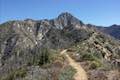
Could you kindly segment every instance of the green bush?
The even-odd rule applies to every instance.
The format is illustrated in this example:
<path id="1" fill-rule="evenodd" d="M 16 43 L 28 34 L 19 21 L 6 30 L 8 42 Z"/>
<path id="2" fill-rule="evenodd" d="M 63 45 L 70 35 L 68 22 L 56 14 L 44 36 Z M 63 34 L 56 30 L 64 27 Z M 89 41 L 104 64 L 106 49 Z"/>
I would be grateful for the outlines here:
<path id="1" fill-rule="evenodd" d="M 60 74 L 58 80 L 73 80 L 73 77 L 76 72 L 76 70 L 70 66 L 69 66 L 65 68 L 64 68 Z"/>
<path id="2" fill-rule="evenodd" d="M 11 73 L 10 74 L 5 76 L 1 78 L 0 79 L 1 80 L 14 80 L 14 75 L 15 74 Z"/>
<path id="3" fill-rule="evenodd" d="M 26 73 L 27 75 L 27 70 L 25 68 L 21 68 L 19 69 L 18 69 L 14 71 L 13 71 L 7 75 L 1 78 L 0 80 L 15 80 L 17 78 L 21 78 L 25 77 Z"/>
<path id="4" fill-rule="evenodd" d="M 65 58 L 63 55 L 58 54 L 59 52 L 55 50 L 53 50 L 46 48 L 43 48 L 36 50 L 34 54 L 32 54 L 34 55 L 29 58 L 31 59 L 28 59 L 27 65 L 29 66 L 34 65 L 41 66 L 39 67 L 45 68 L 49 67 L 54 61 L 59 60 L 63 62 L 64 62 Z"/>
<path id="5" fill-rule="evenodd" d="M 102 55 L 94 54 L 90 53 L 92 54 L 87 53 L 85 54 L 83 54 L 82 57 L 83 60 L 87 60 L 91 62 L 90 65 L 90 69 L 94 69 L 98 68 L 102 66 L 102 64 L 99 58 L 98 59 L 98 55 L 100 57 Z"/>
<path id="6" fill-rule="evenodd" d="M 28 61 L 27 65 L 32 66 L 30 65 L 35 65 L 44 66 L 42 65 L 50 63 L 50 57 L 51 53 L 49 49 L 45 48 L 43 48 L 35 50 L 35 52 L 32 57 L 31 55 L 31 59 Z"/>
<path id="7" fill-rule="evenodd" d="M 38 65 L 43 65 L 50 62 L 49 56 L 50 54 L 47 48 L 43 48 L 41 52 L 41 55 L 39 57 Z"/>
<path id="8" fill-rule="evenodd" d="M 19 68 L 21 69 L 16 70 L 14 76 L 17 77 L 25 77 L 25 76 L 27 72 L 28 71 L 24 68 Z"/>
<path id="9" fill-rule="evenodd" d="M 101 52 L 97 52 L 97 51 L 93 53 L 93 55 L 95 58 L 96 59 L 102 59 L 103 57 Z"/>
<path id="10" fill-rule="evenodd" d="M 90 64 L 90 69 L 96 69 L 100 67 L 101 67 L 101 63 L 98 61 L 92 61 L 91 66 Z"/>
<path id="11" fill-rule="evenodd" d="M 96 58 L 91 54 L 88 53 L 84 54 L 80 57 L 84 60 L 87 60 L 92 61 Z"/>

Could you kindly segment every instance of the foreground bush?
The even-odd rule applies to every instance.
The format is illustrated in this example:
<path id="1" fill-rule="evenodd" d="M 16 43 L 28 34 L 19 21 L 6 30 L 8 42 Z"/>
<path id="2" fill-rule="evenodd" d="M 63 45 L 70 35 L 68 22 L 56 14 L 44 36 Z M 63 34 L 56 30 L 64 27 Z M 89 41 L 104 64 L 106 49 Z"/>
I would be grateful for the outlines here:
<path id="1" fill-rule="evenodd" d="M 23 68 L 20 68 L 16 70 L 1 78 L 0 80 L 15 80 L 17 78 L 21 78 L 25 77 L 25 76 L 27 73 L 27 69 Z"/>
<path id="2" fill-rule="evenodd" d="M 76 72 L 76 70 L 70 66 L 69 66 L 65 68 L 64 68 L 59 76 L 59 79 L 57 80 L 74 80 L 73 77 Z"/>

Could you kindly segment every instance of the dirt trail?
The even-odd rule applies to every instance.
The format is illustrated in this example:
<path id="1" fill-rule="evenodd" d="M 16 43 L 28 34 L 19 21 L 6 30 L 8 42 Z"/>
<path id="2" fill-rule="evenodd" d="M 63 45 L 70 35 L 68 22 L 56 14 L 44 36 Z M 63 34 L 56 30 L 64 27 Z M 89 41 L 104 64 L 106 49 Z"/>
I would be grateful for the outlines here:
<path id="1" fill-rule="evenodd" d="M 60 53 L 63 54 L 65 54 L 66 57 L 69 62 L 69 66 L 70 65 L 75 69 L 76 69 L 77 72 L 76 73 L 74 76 L 74 79 L 77 80 L 88 80 L 87 77 L 87 75 L 83 68 L 82 69 L 81 65 L 74 61 L 66 52 L 68 50 L 64 50 Z"/>

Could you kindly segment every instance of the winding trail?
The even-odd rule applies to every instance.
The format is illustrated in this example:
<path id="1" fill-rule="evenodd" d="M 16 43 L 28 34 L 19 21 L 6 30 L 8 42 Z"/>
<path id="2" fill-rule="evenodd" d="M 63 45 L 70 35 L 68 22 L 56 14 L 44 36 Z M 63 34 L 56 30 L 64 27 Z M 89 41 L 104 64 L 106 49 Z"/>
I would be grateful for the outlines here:
<path id="1" fill-rule="evenodd" d="M 70 65 L 75 69 L 76 69 L 77 72 L 76 73 L 74 76 L 74 79 L 77 80 L 88 80 L 87 77 L 87 75 L 83 68 L 82 69 L 81 65 L 76 62 L 67 54 L 67 50 L 63 50 L 62 52 L 61 50 L 61 54 L 64 54 L 69 62 L 69 66 Z"/>

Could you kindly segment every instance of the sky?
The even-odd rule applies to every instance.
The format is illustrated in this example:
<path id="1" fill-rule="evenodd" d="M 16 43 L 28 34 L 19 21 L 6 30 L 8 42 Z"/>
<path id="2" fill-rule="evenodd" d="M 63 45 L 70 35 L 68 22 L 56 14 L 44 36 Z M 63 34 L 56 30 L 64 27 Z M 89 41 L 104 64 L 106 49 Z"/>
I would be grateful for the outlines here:
<path id="1" fill-rule="evenodd" d="M 74 16 L 81 20 L 85 23 L 90 23 L 96 25 L 105 26 L 109 26 L 113 24 L 120 24 L 120 0 L 0 0 L 0 23 L 2 23 L 11 20 L 25 20 L 23 19 L 29 18 L 37 20 L 44 19 L 52 19 L 57 17 L 60 13 L 64 12 L 68 12 L 72 14 Z"/>

